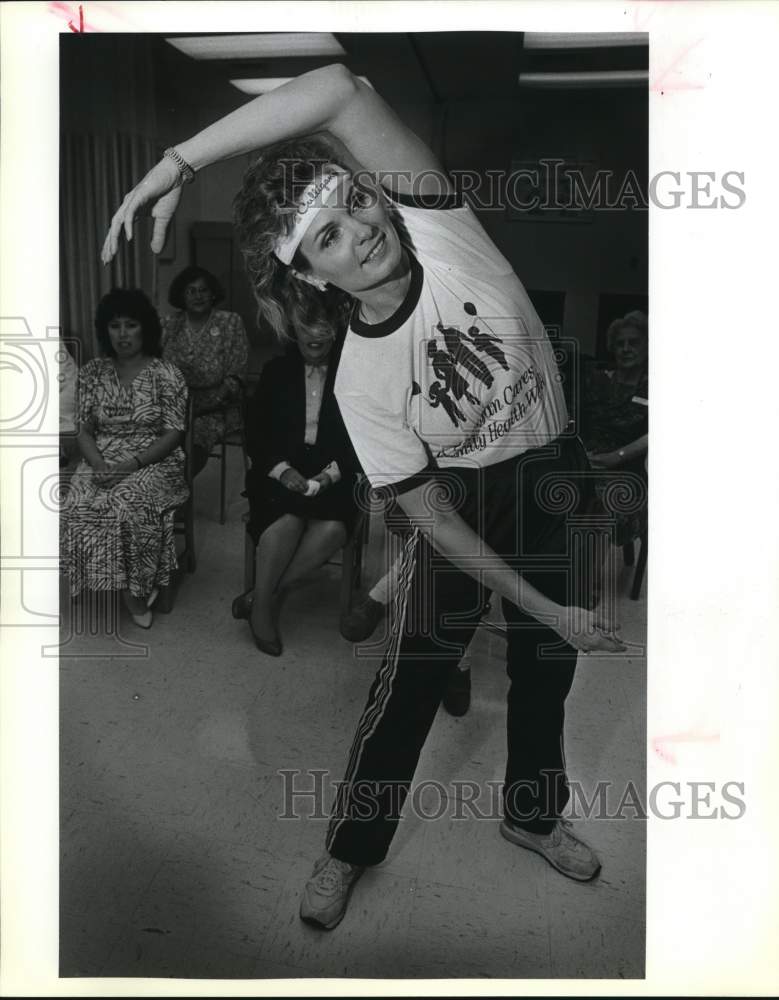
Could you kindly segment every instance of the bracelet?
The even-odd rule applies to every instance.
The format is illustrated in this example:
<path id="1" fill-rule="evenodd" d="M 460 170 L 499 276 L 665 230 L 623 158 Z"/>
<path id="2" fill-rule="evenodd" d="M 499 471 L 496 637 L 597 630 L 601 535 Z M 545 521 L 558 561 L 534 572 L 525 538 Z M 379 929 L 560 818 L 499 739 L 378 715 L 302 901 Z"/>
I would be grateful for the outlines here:
<path id="1" fill-rule="evenodd" d="M 624 458 L 625 457 L 625 453 L 624 450 L 620 449 L 617 453 L 620 458 Z"/>
<path id="2" fill-rule="evenodd" d="M 195 174 L 193 169 L 174 147 L 168 147 L 163 151 L 163 156 L 172 160 L 176 165 L 179 171 L 181 178 L 181 183 L 193 182 Z"/>

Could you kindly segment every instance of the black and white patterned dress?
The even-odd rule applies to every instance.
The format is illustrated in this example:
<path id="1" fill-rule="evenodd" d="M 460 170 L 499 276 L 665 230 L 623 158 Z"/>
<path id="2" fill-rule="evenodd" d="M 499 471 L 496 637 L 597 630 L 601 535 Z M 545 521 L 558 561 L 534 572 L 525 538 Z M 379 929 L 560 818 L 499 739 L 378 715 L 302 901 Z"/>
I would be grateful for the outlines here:
<path id="1" fill-rule="evenodd" d="M 167 584 L 177 564 L 173 528 L 175 509 L 188 498 L 182 449 L 178 446 L 165 458 L 128 475 L 109 488 L 99 485 L 89 464 L 83 460 L 74 473 L 64 502 L 61 536 L 61 568 L 69 575 L 71 596 L 85 589 L 100 591 L 127 589 L 135 596 L 146 597 L 153 587 Z M 173 364 L 154 357 L 129 385 L 121 385 L 112 359 L 96 359 L 87 363 L 78 374 L 78 423 L 91 425 L 98 450 L 109 466 L 128 459 L 149 447 L 165 430 L 185 430 L 187 389 L 182 375 Z"/>

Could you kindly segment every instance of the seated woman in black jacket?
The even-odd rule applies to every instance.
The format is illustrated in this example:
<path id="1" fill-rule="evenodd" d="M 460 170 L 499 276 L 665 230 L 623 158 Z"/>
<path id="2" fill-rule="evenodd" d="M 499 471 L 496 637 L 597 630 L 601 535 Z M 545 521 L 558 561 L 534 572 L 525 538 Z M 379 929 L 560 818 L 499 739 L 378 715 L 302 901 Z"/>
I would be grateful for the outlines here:
<path id="1" fill-rule="evenodd" d="M 333 392 L 340 342 L 336 345 L 334 332 L 319 329 L 300 335 L 285 355 L 267 362 L 248 408 L 246 438 L 251 466 L 245 482 L 250 505 L 249 531 L 256 543 L 254 590 L 233 601 L 233 615 L 248 619 L 257 648 L 269 655 L 280 656 L 282 647 L 276 621 L 276 595 L 285 587 L 322 565 L 345 543 L 357 515 L 353 487 L 356 462 Z"/>

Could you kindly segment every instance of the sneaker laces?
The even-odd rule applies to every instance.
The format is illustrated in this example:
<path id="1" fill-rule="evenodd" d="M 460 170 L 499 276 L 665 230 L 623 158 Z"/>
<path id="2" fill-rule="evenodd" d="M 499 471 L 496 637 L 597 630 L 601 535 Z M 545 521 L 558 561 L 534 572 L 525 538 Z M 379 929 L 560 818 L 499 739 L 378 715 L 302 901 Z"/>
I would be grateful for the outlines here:
<path id="1" fill-rule="evenodd" d="M 573 823 L 570 819 L 559 818 L 552 833 L 553 837 L 557 831 L 557 838 L 554 842 L 556 846 L 560 844 L 564 838 L 567 841 L 569 848 L 576 852 L 585 853 L 590 853 L 588 846 L 576 836 L 573 831 Z"/>
<path id="2" fill-rule="evenodd" d="M 332 895 L 340 888 L 343 880 L 343 876 L 351 874 L 352 870 L 352 866 L 335 858 L 331 857 L 317 874 L 314 880 L 315 885 L 318 891 L 325 895 Z"/>

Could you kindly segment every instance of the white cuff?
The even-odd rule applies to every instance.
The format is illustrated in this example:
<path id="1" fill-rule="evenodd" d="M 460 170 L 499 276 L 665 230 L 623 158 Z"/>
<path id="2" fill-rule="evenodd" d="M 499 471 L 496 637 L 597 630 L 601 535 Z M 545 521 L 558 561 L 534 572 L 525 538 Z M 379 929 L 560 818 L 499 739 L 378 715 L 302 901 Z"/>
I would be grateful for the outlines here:
<path id="1" fill-rule="evenodd" d="M 269 477 L 280 481 L 282 474 L 288 469 L 293 467 L 286 461 L 281 461 L 274 466 L 268 473 Z"/>
<path id="2" fill-rule="evenodd" d="M 334 460 L 327 465 L 321 472 L 328 474 L 333 484 L 338 483 L 341 479 L 341 475 L 339 467 L 336 461 Z"/>

